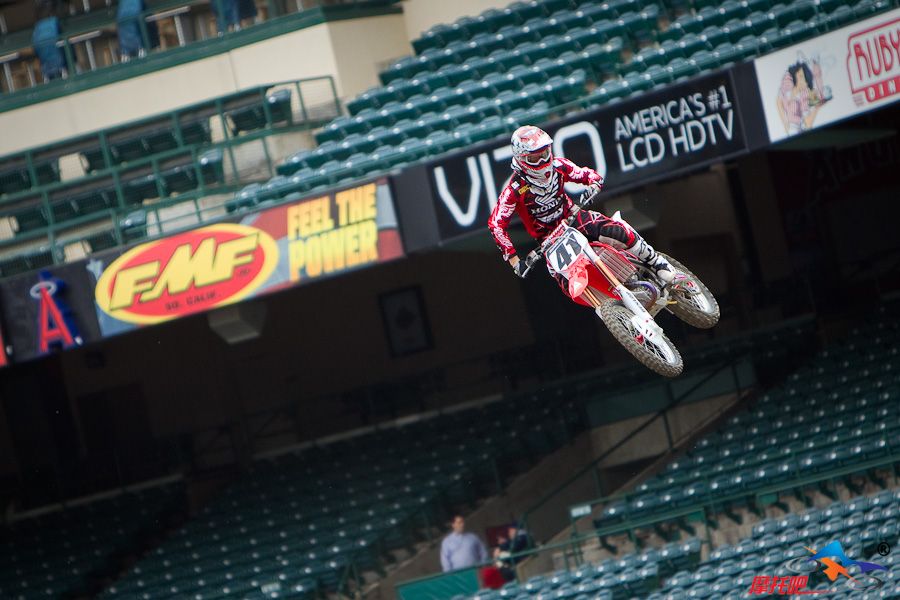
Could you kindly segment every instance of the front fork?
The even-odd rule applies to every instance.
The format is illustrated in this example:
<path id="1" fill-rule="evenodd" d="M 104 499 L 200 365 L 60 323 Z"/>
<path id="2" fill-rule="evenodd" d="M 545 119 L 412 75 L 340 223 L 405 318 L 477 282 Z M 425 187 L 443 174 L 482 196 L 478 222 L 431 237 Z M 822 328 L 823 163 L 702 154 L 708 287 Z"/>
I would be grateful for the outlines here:
<path id="1" fill-rule="evenodd" d="M 630 321 L 635 328 L 647 341 L 652 341 L 661 336 L 663 332 L 652 316 L 635 297 L 632 292 L 616 279 L 591 247 L 587 246 L 584 250 L 593 263 L 613 286 L 615 291 L 621 299 L 624 305 L 632 314 Z M 596 314 L 600 315 L 600 301 L 592 292 L 589 297 L 594 305 Z"/>

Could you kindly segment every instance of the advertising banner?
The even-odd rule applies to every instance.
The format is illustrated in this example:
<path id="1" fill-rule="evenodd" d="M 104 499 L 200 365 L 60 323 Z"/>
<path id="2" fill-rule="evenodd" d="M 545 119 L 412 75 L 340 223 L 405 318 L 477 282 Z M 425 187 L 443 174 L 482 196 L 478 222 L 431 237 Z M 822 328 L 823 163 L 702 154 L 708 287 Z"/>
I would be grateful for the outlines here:
<path id="1" fill-rule="evenodd" d="M 88 259 L 8 279 L 0 283 L 0 299 L 6 326 L 2 333 L 13 361 L 25 360 L 59 349 L 77 346 L 100 338 L 222 306 L 401 257 L 404 253 L 388 179 L 383 179 L 269 208 L 243 217 L 212 224 L 121 250 L 100 253 Z"/>
<path id="2" fill-rule="evenodd" d="M 754 61 L 769 137 L 772 142 L 880 107 L 900 99 L 900 8 L 770 54 Z"/>
<path id="3" fill-rule="evenodd" d="M 646 182 L 650 179 L 714 162 L 747 151 L 737 96 L 730 72 L 719 72 L 583 113 L 565 120 L 543 125 L 554 138 L 554 154 L 569 158 L 577 164 L 594 168 L 604 176 L 607 189 L 614 190 Z M 483 228 L 498 196 L 510 177 L 511 147 L 505 138 L 429 164 L 428 169 L 440 239 L 448 240 Z"/>
<path id="4" fill-rule="evenodd" d="M 246 216 L 237 223 L 218 223 L 139 245 L 92 267 L 97 276 L 94 293 L 101 332 L 107 335 L 140 325 L 156 323 L 222 306 L 289 287 L 397 258 L 404 254 L 387 179 L 377 181 L 275 207 Z"/>

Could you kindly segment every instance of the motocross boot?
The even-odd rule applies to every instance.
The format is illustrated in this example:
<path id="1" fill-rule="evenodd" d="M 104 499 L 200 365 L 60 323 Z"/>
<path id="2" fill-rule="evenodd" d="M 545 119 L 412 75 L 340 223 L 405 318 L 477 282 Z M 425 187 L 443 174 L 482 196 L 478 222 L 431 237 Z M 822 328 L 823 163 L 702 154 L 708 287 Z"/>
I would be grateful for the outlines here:
<path id="1" fill-rule="evenodd" d="M 674 277 L 674 270 L 664 258 L 649 244 L 640 236 L 638 235 L 633 246 L 626 249 L 636 256 L 666 284 L 672 283 Z"/>

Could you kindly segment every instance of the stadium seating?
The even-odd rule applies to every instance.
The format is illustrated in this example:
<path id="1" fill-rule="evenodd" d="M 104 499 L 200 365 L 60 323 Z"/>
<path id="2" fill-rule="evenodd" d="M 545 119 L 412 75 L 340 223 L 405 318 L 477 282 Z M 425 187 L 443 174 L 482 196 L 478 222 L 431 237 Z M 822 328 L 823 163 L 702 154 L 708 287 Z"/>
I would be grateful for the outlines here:
<path id="1" fill-rule="evenodd" d="M 791 376 L 785 384 L 768 392 L 749 410 L 734 416 L 717 431 L 703 438 L 684 456 L 670 463 L 662 473 L 644 482 L 631 494 L 608 502 L 594 525 L 601 528 L 705 501 L 740 506 L 768 486 L 819 475 L 836 469 L 900 454 L 900 421 L 894 410 L 900 400 L 900 326 L 884 313 L 878 322 L 858 330 L 844 343 L 821 352 L 808 366 Z"/>
<path id="2" fill-rule="evenodd" d="M 179 482 L 143 489 L 16 521 L 3 530 L 0 540 L 0 597 L 11 600 L 28 600 L 36 598 L 61 598 L 67 593 L 83 592 L 90 584 L 90 576 L 108 567 L 109 558 L 115 551 L 128 549 L 135 543 L 134 536 L 140 529 L 159 526 L 161 513 L 174 501 L 183 501 L 183 486 Z"/>
<path id="3" fill-rule="evenodd" d="M 299 95 L 331 88 L 327 77 L 263 86 L 181 108 L 176 111 L 0 158 L 0 223 L 5 224 L 2 245 L 10 250 L 0 260 L 0 277 L 55 263 L 66 255 L 63 244 L 78 242 L 87 253 L 94 252 L 134 239 L 144 228 L 112 230 L 113 226 L 136 216 L 146 203 L 170 205 L 222 190 L 233 191 L 241 164 L 234 164 L 234 144 L 257 143 L 256 139 L 279 132 L 282 127 L 295 126 L 305 128 L 320 125 L 335 112 L 333 94 L 327 106 L 306 101 L 295 116 L 292 103 Z M 83 175 L 71 168 L 67 177 L 61 177 L 60 162 L 71 164 L 77 159 L 82 165 Z M 51 246 L 48 232 L 52 229 L 57 246 Z M 259 150 L 260 161 L 266 153 Z M 226 155 L 230 166 L 226 173 Z"/>
<path id="4" fill-rule="evenodd" d="M 834 502 L 830 505 L 759 521 L 752 527 L 752 535 L 730 545 L 721 545 L 706 553 L 706 559 L 701 561 L 701 542 L 694 538 L 668 543 L 660 548 L 649 548 L 640 553 L 609 559 L 595 565 L 587 564 L 545 575 L 536 575 L 523 582 L 511 582 L 498 591 L 484 590 L 470 597 L 459 595 L 452 600 L 524 600 L 532 598 L 570 598 L 575 600 L 629 598 L 640 597 L 649 600 L 678 600 L 696 598 L 737 598 L 747 596 L 755 576 L 782 577 L 794 574 L 784 567 L 788 561 L 810 555 L 808 548 L 820 549 L 831 542 L 840 541 L 847 555 L 854 559 L 865 560 L 887 567 L 888 571 L 879 575 L 885 582 L 884 586 L 865 595 L 848 587 L 841 588 L 842 581 L 833 583 L 816 572 L 809 573 L 807 592 L 838 589 L 829 597 L 887 599 L 900 598 L 900 576 L 894 568 L 900 564 L 892 554 L 883 556 L 877 552 L 877 545 L 884 540 L 893 546 L 900 537 L 900 489 L 887 489 L 877 493 Z"/>
<path id="5" fill-rule="evenodd" d="M 493 461 L 533 461 L 563 444 L 583 423 L 574 399 L 550 406 L 536 397 L 518 404 L 514 415 L 505 403 L 494 403 L 409 425 L 377 432 L 260 461 L 242 478 L 102 596 L 108 598 L 211 597 L 245 597 L 262 589 L 272 590 L 273 597 L 300 596 L 310 591 L 337 589 L 351 564 L 359 570 L 378 570 L 386 554 L 394 549 L 412 547 L 426 526 L 440 525 L 450 511 L 496 485 Z"/>
<path id="6" fill-rule="evenodd" d="M 355 173 L 381 171 L 505 134 L 524 122 L 540 121 L 556 107 L 578 108 L 596 106 L 677 81 L 823 33 L 891 7 L 887 0 L 860 0 L 848 7 L 842 3 L 805 0 L 731 0 L 721 3 L 694 1 L 692 10 L 688 3 L 670 2 L 662 6 L 631 1 L 614 2 L 554 0 L 530 0 L 433 27 L 412 43 L 417 54 L 397 60 L 381 73 L 382 86 L 373 87 L 347 103 L 348 116 L 338 117 L 316 135 L 320 148 L 291 155 L 277 168 L 280 176 L 300 175 L 284 193 L 302 192 L 328 185 L 324 171 L 334 170 L 342 179 Z M 351 154 L 368 152 L 372 141 L 366 133 L 392 127 L 400 139 L 383 141 L 388 160 L 372 160 L 362 164 L 348 165 Z M 387 152 L 388 146 L 400 150 L 412 140 L 424 141 L 423 153 L 403 157 L 403 152 Z M 451 143 L 430 143 L 436 132 L 453 137 Z"/>
<path id="7" fill-rule="evenodd" d="M 691 598 L 735 598 L 746 596 L 755 576 L 791 576 L 784 563 L 839 540 L 849 557 L 888 566 L 884 586 L 865 595 L 810 573 L 809 591 L 839 590 L 834 598 L 900 599 L 900 575 L 895 572 L 896 558 L 876 552 L 881 541 L 895 548 L 900 539 L 900 492 L 896 457 L 900 455 L 900 420 L 895 413 L 900 399 L 900 327 L 888 305 L 870 323 L 853 330 L 847 338 L 820 353 L 782 385 L 769 391 L 751 408 L 732 417 L 717 431 L 700 439 L 687 455 L 670 463 L 663 473 L 640 484 L 636 492 L 604 504 L 603 516 L 594 523 L 605 536 L 623 534 L 636 522 L 677 523 L 677 518 L 665 516 L 674 510 L 706 506 L 725 513 L 738 524 L 717 539 L 733 539 L 734 532 L 742 532 L 735 541 L 700 550 L 697 539 L 680 540 L 682 529 L 652 527 L 655 534 L 671 540 L 661 548 L 644 548 L 641 552 L 508 584 L 498 591 L 484 590 L 469 598 L 476 600 L 543 598 L 646 598 L 650 600 L 679 600 Z M 672 563 L 671 551 L 694 543 L 697 548 L 681 566 Z M 824 475 L 841 466 L 849 467 L 844 474 L 826 477 L 827 486 L 803 477 Z M 882 466 L 854 472 L 852 466 L 881 458 Z M 736 488 L 745 495 L 742 502 L 728 502 Z M 764 489 L 781 488 L 781 493 L 758 495 Z M 715 530 L 725 528 L 714 519 L 707 522 Z M 719 348 L 709 347 L 707 354 L 717 356 Z M 771 340 L 785 339 L 783 332 Z M 849 478 L 851 472 L 864 478 Z"/>

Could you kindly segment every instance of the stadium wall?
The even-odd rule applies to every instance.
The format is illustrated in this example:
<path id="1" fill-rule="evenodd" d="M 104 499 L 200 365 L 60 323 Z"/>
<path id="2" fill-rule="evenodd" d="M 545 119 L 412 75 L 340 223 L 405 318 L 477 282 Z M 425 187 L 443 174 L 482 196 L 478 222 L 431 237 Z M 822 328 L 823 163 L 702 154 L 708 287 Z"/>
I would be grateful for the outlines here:
<path id="1" fill-rule="evenodd" d="M 148 399 L 148 412 L 154 434 L 160 437 L 218 426 L 238 416 L 300 400 L 303 421 L 311 438 L 352 426 L 348 411 L 335 394 L 445 366 L 450 380 L 488 379 L 488 363 L 471 360 L 503 350 L 529 345 L 533 339 L 518 282 L 499 261 L 486 260 L 480 253 L 432 253 L 330 280 L 265 298 L 268 318 L 260 338 L 229 347 L 209 329 L 205 316 L 193 316 L 111 339 L 100 348 L 82 348 L 60 355 L 69 397 L 75 399 L 131 384 L 139 385 Z M 379 306 L 380 294 L 413 285 L 420 285 L 434 348 L 400 358 L 391 355 Z M 91 352 L 102 354 L 104 365 L 96 369 L 87 364 Z"/>
<path id="2" fill-rule="evenodd" d="M 402 14 L 390 14 L 365 18 L 328 22 L 296 30 L 195 60 L 0 113 L 0 130 L 8 133 L 0 137 L 0 155 L 65 139 L 142 118 L 263 84 L 328 75 L 334 76 L 339 97 L 350 97 L 377 83 L 378 67 L 391 59 L 410 52 Z"/>

